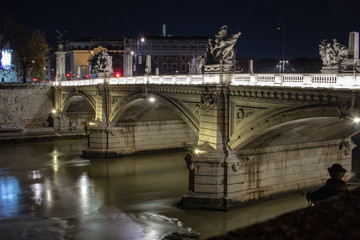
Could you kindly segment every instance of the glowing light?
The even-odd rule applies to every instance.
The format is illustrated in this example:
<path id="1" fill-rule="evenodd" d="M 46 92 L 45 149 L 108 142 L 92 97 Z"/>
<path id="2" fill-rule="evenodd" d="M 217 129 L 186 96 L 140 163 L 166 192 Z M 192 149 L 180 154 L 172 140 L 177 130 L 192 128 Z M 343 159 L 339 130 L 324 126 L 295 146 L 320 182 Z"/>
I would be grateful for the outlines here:
<path id="1" fill-rule="evenodd" d="M 356 117 L 352 120 L 356 123 L 359 123 L 360 122 L 360 118 L 358 117 Z"/>
<path id="2" fill-rule="evenodd" d="M 154 97 L 150 97 L 149 100 L 151 102 L 155 102 L 155 98 Z"/>
<path id="3" fill-rule="evenodd" d="M 11 50 L 2 50 L 1 66 L 5 68 L 10 66 L 11 64 Z"/>
<path id="4" fill-rule="evenodd" d="M 205 153 L 205 151 L 197 149 L 194 150 L 195 154 L 200 154 Z"/>
<path id="5" fill-rule="evenodd" d="M 145 38 L 143 36 L 141 39 L 141 42 L 144 42 L 145 40 Z"/>
<path id="6" fill-rule="evenodd" d="M 57 110 L 56 109 L 52 109 L 52 113 L 55 114 L 57 113 Z"/>
<path id="7" fill-rule="evenodd" d="M 89 125 L 94 126 L 92 125 L 96 125 L 97 124 L 93 122 L 89 122 Z"/>
<path id="8" fill-rule="evenodd" d="M 131 51 L 131 55 L 134 55 L 134 51 Z"/>

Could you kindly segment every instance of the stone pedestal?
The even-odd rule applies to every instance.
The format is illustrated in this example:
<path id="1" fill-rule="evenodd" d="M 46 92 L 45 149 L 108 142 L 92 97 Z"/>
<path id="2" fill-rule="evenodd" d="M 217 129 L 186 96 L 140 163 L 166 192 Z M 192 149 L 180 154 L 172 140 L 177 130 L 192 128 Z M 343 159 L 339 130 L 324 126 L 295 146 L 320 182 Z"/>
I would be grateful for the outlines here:
<path id="1" fill-rule="evenodd" d="M 55 81 L 58 82 L 65 80 L 66 80 L 66 69 L 65 58 L 66 52 L 61 50 L 64 48 L 61 45 L 63 44 L 59 44 L 59 47 L 60 51 L 55 52 L 56 56 L 56 74 Z"/>
<path id="2" fill-rule="evenodd" d="M 321 70 L 321 73 L 328 74 L 335 74 L 339 73 L 339 68 L 338 66 L 334 66 L 328 67 L 324 66 Z"/>
<path id="3" fill-rule="evenodd" d="M 204 65 L 204 72 L 205 74 L 210 73 L 230 73 L 232 69 L 233 64 L 212 64 L 208 65 Z"/>
<path id="4" fill-rule="evenodd" d="M 127 48 L 124 55 L 123 72 L 123 76 L 126 77 L 131 77 L 133 73 L 133 68 L 132 70 L 133 64 L 133 57 L 129 48 Z"/>

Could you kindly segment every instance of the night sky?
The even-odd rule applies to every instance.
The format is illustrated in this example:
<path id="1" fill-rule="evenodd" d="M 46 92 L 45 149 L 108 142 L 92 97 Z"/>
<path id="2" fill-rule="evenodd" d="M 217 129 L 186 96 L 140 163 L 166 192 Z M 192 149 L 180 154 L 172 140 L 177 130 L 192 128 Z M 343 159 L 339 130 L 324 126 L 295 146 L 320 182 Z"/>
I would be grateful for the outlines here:
<path id="1" fill-rule="evenodd" d="M 318 57 L 318 46 L 323 39 L 331 40 L 335 38 L 341 43 L 347 46 L 349 31 L 360 31 L 360 1 L 354 0 L 303 0 L 299 1 L 283 0 L 216 1 L 198 1 L 194 0 L 172 1 L 139 0 L 119 1 L 98 1 L 95 5 L 93 1 L 65 1 L 9 1 L 2 4 L 2 18 L 10 13 L 17 22 L 22 24 L 29 30 L 39 29 L 46 32 L 48 42 L 52 44 L 56 42 L 56 29 L 69 32 L 64 35 L 65 39 L 74 40 L 81 37 L 117 37 L 126 36 L 133 37 L 142 34 L 161 34 L 163 24 L 167 24 L 167 33 L 176 36 L 206 36 L 212 39 L 221 25 L 228 25 L 228 35 L 238 32 L 242 33 L 236 45 L 238 57 L 250 57 L 255 59 L 266 58 L 282 58 L 282 31 L 276 30 L 280 18 L 284 18 L 285 28 L 285 57 L 289 59 L 300 57 Z"/>

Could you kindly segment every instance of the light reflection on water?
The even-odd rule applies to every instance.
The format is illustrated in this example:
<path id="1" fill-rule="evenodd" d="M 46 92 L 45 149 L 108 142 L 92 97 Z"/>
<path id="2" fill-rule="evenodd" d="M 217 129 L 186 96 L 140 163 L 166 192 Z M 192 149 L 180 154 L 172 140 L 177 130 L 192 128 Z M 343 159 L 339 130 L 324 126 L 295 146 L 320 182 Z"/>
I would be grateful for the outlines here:
<path id="1" fill-rule="evenodd" d="M 279 200 L 266 202 L 227 212 L 183 210 L 177 208 L 176 204 L 187 190 L 188 182 L 188 173 L 184 159 L 185 152 L 180 152 L 132 156 L 120 158 L 102 159 L 94 159 L 90 160 L 79 157 L 86 144 L 83 140 L 0 145 L 1 156 L 0 161 L 0 220 L 29 215 L 43 217 L 63 219 L 76 219 L 76 229 L 73 234 L 76 239 L 159 239 L 166 234 L 178 231 L 187 232 L 200 232 L 201 239 L 212 236 L 222 234 L 230 230 L 270 218 L 281 213 L 305 206 L 307 204 L 303 196 L 294 196 Z"/>
<path id="2" fill-rule="evenodd" d="M 16 216 L 19 214 L 19 202 L 18 204 L 19 198 L 19 183 L 17 179 L 15 177 L 11 176 L 7 176 L 6 173 L 0 170 L 0 219 L 9 217 Z"/>

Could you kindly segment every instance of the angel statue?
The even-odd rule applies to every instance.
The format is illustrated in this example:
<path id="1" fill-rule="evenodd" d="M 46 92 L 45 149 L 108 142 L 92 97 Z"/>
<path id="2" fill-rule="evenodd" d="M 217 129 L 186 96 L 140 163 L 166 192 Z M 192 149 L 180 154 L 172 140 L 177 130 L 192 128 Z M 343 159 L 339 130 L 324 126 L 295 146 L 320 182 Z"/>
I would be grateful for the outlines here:
<path id="1" fill-rule="evenodd" d="M 241 34 L 240 32 L 234 34 L 229 37 L 227 35 L 227 27 L 228 26 L 224 25 L 218 31 L 215 35 L 215 39 L 209 39 L 209 41 L 205 59 L 206 64 L 219 64 L 221 59 L 222 60 L 223 60 L 225 64 L 232 64 L 233 59 L 234 55 L 234 50 L 233 48 L 236 43 L 238 38 Z"/>
<path id="2" fill-rule="evenodd" d="M 66 32 L 67 34 L 67 31 L 61 32 L 60 31 L 56 29 L 57 34 L 58 33 L 57 37 L 56 37 L 58 42 L 59 50 L 63 50 L 63 36 Z"/>

